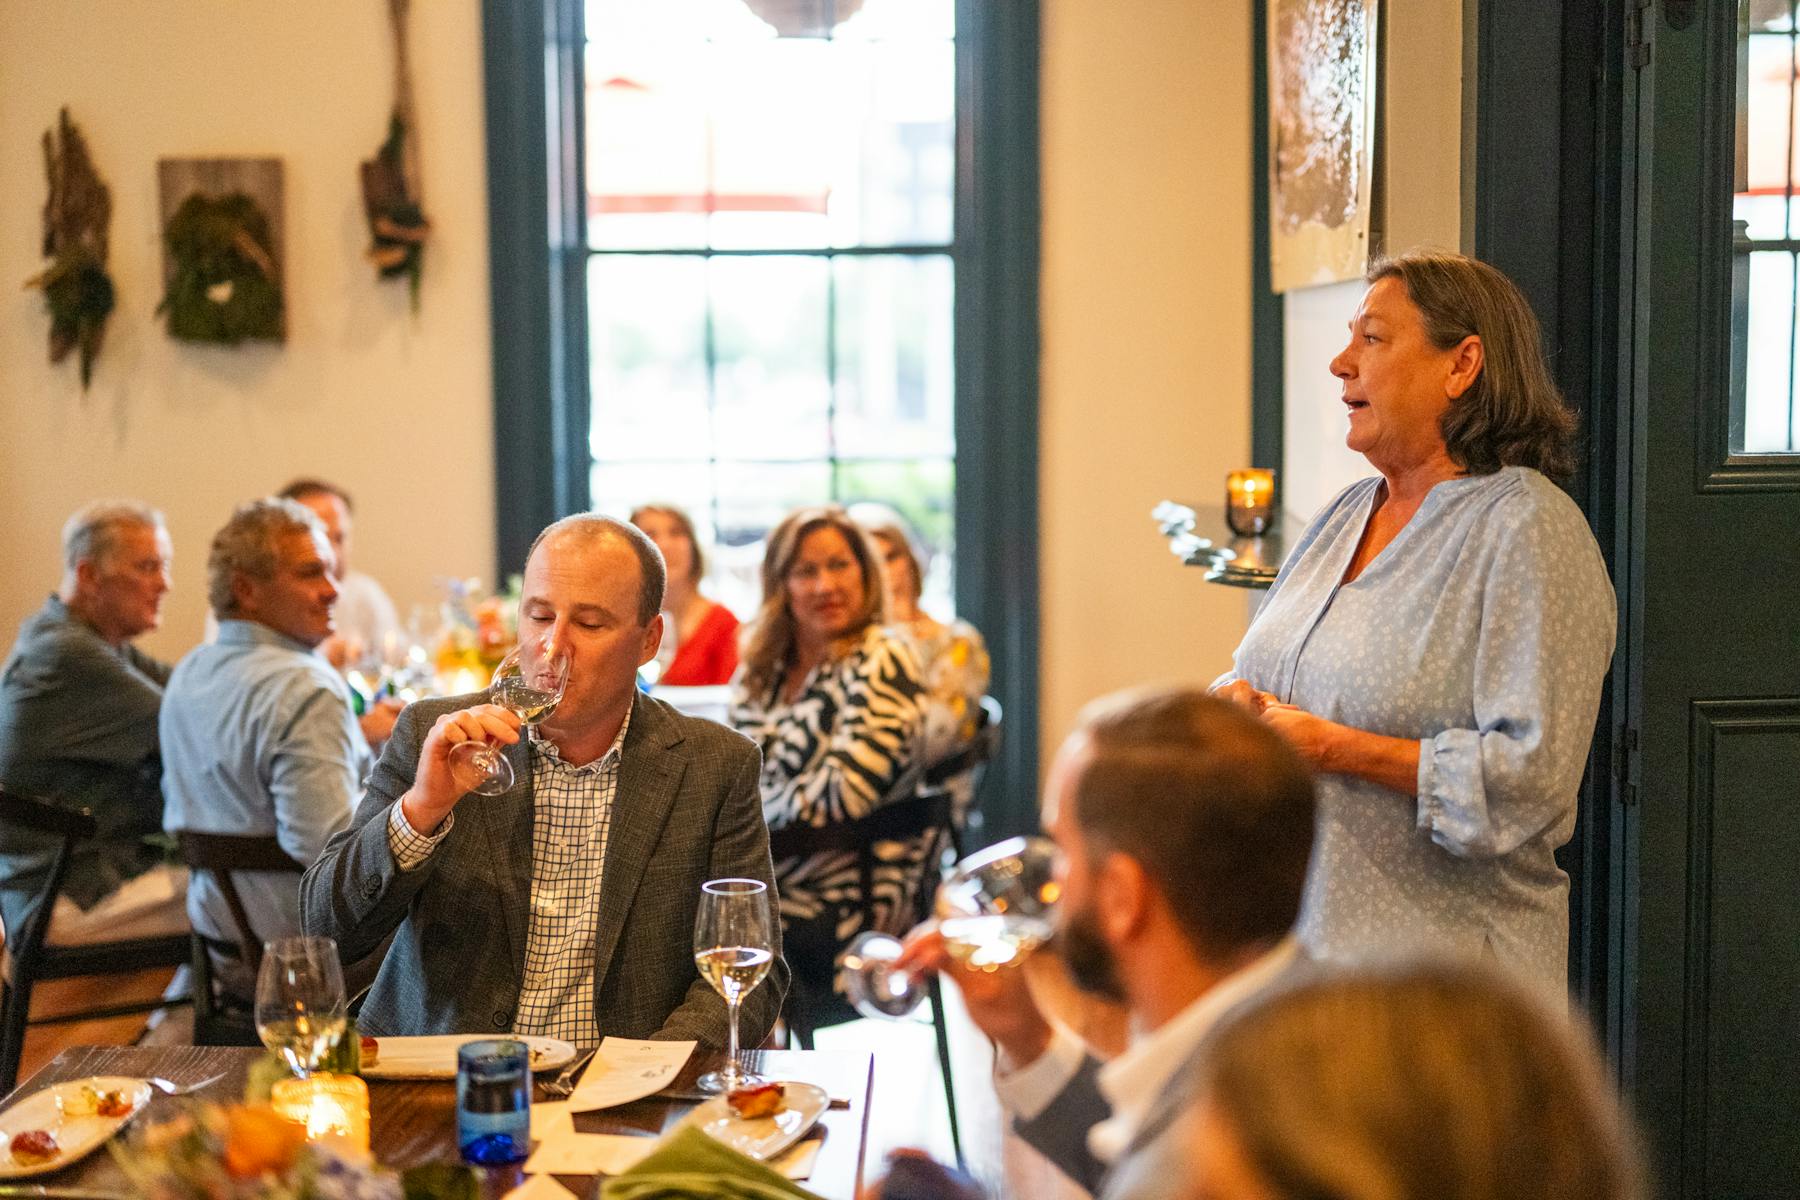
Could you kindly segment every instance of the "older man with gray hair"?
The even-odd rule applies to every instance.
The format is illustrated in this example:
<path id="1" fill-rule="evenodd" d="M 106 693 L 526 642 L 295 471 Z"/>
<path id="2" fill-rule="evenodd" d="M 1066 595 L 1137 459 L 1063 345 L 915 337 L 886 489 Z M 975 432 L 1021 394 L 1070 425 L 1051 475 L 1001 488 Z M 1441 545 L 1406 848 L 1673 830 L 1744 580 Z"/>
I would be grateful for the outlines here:
<path id="1" fill-rule="evenodd" d="M 315 649 L 333 632 L 333 553 L 324 527 L 308 509 L 289 499 L 260 499 L 241 505 L 212 541 L 208 563 L 209 602 L 219 622 L 218 639 L 185 655 L 170 677 L 161 718 L 167 829 L 275 837 L 289 856 L 305 866 L 315 860 L 330 837 L 347 825 L 369 758 L 343 680 Z M 263 940 L 300 932 L 298 876 L 250 872 L 233 875 L 251 926 Z M 211 878 L 195 879 L 187 903 L 194 929 L 216 942 L 235 942 L 235 929 L 228 907 Z M 220 966 L 229 991 L 242 995 L 249 983 L 228 960 Z"/>
<path id="2" fill-rule="evenodd" d="M 91 503 L 72 515 L 62 531 L 63 571 L 60 587 L 22 626 L 0 673 L 0 786 L 17 793 L 91 811 L 99 825 L 99 836 L 77 847 L 51 918 L 48 941 L 64 944 L 182 932 L 184 873 L 159 866 L 158 852 L 144 840 L 161 828 L 157 718 L 170 668 L 133 647 L 130 642 L 160 625 L 162 600 L 170 588 L 171 543 L 161 513 L 139 502 L 118 500 Z M 57 846 L 56 839 L 9 829 L 0 833 L 0 918 L 14 932 L 31 916 L 32 900 L 46 882 Z"/>

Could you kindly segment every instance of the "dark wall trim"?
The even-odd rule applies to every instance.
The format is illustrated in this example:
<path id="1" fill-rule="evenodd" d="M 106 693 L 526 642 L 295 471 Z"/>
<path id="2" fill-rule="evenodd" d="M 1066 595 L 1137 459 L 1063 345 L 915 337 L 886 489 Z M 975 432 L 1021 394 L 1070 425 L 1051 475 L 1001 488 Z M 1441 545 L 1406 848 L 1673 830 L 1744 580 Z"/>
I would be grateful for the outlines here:
<path id="1" fill-rule="evenodd" d="M 1251 465 L 1279 470 L 1284 466 L 1285 350 L 1284 307 L 1282 298 L 1271 289 L 1268 73 L 1268 1 L 1254 0 L 1253 13 L 1252 181 L 1253 185 L 1251 308 Z"/>
<path id="2" fill-rule="evenodd" d="M 564 330 L 586 327 L 585 273 L 579 260 L 585 242 L 585 205 L 581 198 L 583 13 L 578 0 L 483 0 L 483 18 L 489 219 L 496 512 L 496 579 L 520 570 L 530 541 L 550 521 L 588 506 L 587 402 L 585 338 L 569 338 Z"/>
<path id="3" fill-rule="evenodd" d="M 958 256 L 955 334 L 958 388 L 956 501 L 957 610 L 986 634 L 993 661 L 993 692 L 1005 709 L 1003 747 L 982 788 L 983 842 L 1037 828 L 1039 619 L 1038 486 L 1039 444 L 1039 8 L 1037 0 L 957 0 L 958 32 L 973 51 L 959 56 L 959 93 L 963 100 L 957 151 L 973 164 L 956 199 Z"/>

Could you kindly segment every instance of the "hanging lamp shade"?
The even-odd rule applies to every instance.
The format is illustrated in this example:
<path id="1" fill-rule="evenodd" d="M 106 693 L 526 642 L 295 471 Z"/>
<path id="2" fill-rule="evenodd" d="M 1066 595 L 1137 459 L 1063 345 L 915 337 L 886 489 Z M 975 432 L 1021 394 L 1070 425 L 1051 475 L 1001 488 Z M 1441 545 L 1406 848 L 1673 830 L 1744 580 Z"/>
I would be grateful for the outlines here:
<path id="1" fill-rule="evenodd" d="M 743 0 L 746 7 L 760 19 L 774 28 L 781 38 L 821 38 L 829 36 L 836 25 L 846 20 L 862 8 L 864 0 Z"/>

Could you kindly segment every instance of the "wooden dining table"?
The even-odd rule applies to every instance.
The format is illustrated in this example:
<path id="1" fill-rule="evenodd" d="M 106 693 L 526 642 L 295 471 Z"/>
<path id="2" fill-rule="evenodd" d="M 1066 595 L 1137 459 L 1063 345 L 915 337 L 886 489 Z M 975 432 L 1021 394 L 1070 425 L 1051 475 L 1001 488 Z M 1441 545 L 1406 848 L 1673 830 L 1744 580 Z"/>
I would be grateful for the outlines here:
<path id="1" fill-rule="evenodd" d="M 808 1082 L 823 1088 L 834 1102 L 808 1136 L 823 1139 L 811 1172 L 799 1185 L 830 1200 L 853 1200 L 861 1186 L 873 1072 L 872 1056 L 860 1053 L 773 1050 L 745 1052 L 746 1066 L 770 1079 Z M 49 1085 L 99 1075 L 163 1078 L 178 1085 L 222 1076 L 193 1096 L 222 1104 L 242 1099 L 250 1066 L 265 1053 L 261 1049 L 226 1047 L 75 1047 L 63 1052 L 21 1084 L 5 1104 Z M 455 1136 L 455 1081 L 370 1080 L 371 1149 L 377 1162 L 395 1168 L 460 1161 Z M 681 1120 L 701 1100 L 694 1086 L 699 1074 L 719 1067 L 723 1052 L 696 1051 L 670 1087 L 645 1099 L 574 1117 L 577 1131 L 655 1137 Z M 123 1197 L 133 1191 L 111 1155 L 102 1150 L 56 1173 L 27 1181 L 51 1188 Z M 525 1181 L 520 1166 L 476 1169 L 484 1198 L 498 1198 Z M 598 1197 L 598 1178 L 557 1176 L 577 1196 Z M 182 1102 L 154 1091 L 150 1111 Z M 548 1099 L 539 1086 L 533 1100 Z"/>

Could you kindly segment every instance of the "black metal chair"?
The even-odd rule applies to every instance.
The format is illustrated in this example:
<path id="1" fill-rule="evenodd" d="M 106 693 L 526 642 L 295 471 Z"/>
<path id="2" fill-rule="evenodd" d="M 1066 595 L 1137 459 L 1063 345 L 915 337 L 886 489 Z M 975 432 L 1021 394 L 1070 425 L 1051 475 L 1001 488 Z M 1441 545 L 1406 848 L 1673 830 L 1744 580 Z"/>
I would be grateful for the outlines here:
<path id="1" fill-rule="evenodd" d="M 30 1013 L 32 990 L 38 982 L 87 976 L 121 975 L 159 967 L 180 967 L 188 958 L 188 936 L 178 934 L 77 945 L 46 944 L 52 917 L 76 845 L 95 836 L 98 823 L 85 809 L 79 811 L 0 790 L 0 826 L 60 839 L 46 882 L 31 900 L 28 915 L 18 929 L 8 929 L 0 971 L 0 1094 L 15 1087 L 27 1027 L 140 1014 L 189 1002 L 186 997 L 106 1005 L 33 1018 Z"/>
<path id="2" fill-rule="evenodd" d="M 238 870 L 303 874 L 305 867 L 287 854 L 274 836 L 217 834 L 183 830 L 176 833 L 181 855 L 193 874 L 207 873 L 214 879 L 226 903 L 237 936 L 235 940 L 217 939 L 193 930 L 191 939 L 194 1009 L 194 1040 L 197 1045 L 260 1045 L 253 1018 L 253 996 L 239 996 L 214 980 L 213 956 L 244 964 L 249 980 L 254 980 L 261 964 L 263 942 L 252 927 L 232 874 Z"/>
<path id="3" fill-rule="evenodd" d="M 979 796 L 979 789 L 988 764 L 998 755 L 1002 736 L 1002 706 L 993 696 L 983 696 L 980 702 L 976 728 L 970 740 L 955 753 L 929 766 L 924 776 L 924 786 L 931 788 L 942 788 L 952 780 L 966 773 L 971 775 L 971 795 L 970 814 L 977 812 L 972 798 Z M 950 842 L 955 858 L 959 861 L 964 855 L 964 830 L 960 822 L 953 822 L 950 828 Z"/>
<path id="4" fill-rule="evenodd" d="M 930 911 L 939 878 L 941 857 L 937 844 L 952 837 L 951 796 L 940 788 L 922 787 L 916 795 L 881 807 L 859 820 L 819 827 L 791 826 L 770 832 L 771 856 L 777 861 L 833 852 L 851 852 L 857 856 L 864 929 L 877 928 L 874 882 L 877 843 L 927 838 L 929 843 L 914 894 L 917 900 L 908 917 L 911 924 L 923 920 Z M 959 1167 L 964 1161 L 955 1101 L 948 1038 L 940 981 L 934 974 L 929 982 L 928 995 L 955 1154 Z M 782 1017 L 793 1039 L 804 1049 L 813 1049 L 815 1026 L 807 1005 L 811 995 L 806 982 L 795 976 L 784 1001 Z"/>

